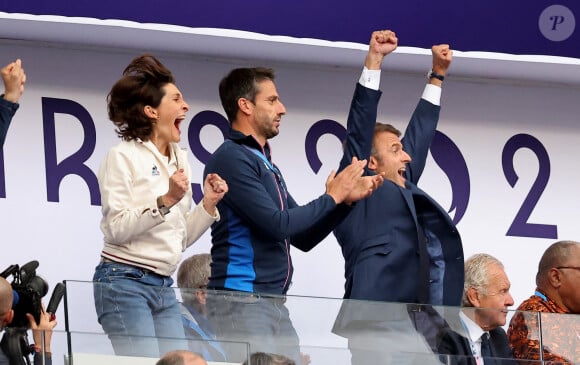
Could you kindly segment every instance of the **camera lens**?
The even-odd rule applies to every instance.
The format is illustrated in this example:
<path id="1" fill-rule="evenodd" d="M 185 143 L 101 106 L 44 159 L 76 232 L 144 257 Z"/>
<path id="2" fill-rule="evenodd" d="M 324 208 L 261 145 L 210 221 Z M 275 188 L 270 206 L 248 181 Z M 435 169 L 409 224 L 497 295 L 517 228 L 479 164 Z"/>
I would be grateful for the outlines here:
<path id="1" fill-rule="evenodd" d="M 36 277 L 31 278 L 27 286 L 34 291 L 40 295 L 40 297 L 44 297 L 47 294 L 48 290 L 48 284 L 45 280 L 38 276 L 34 276 Z"/>

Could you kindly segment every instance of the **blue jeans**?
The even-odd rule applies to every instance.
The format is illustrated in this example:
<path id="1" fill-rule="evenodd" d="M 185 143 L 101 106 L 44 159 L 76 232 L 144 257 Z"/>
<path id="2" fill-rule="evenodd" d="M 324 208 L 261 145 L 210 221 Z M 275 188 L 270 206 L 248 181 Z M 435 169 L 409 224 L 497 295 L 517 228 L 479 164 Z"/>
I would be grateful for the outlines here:
<path id="1" fill-rule="evenodd" d="M 217 340 L 249 343 L 251 353 L 256 352 L 266 352 L 284 355 L 292 359 L 300 365 L 300 355 L 299 338 L 291 322 L 288 309 L 283 298 L 231 291 L 216 292 L 208 290 L 207 302 L 208 318 L 216 333 Z M 238 345 L 233 352 L 231 347 L 226 349 L 229 362 L 242 362 L 248 358 L 247 350 L 243 352 L 238 351 L 243 348 Z"/>
<path id="2" fill-rule="evenodd" d="M 173 281 L 171 277 L 162 276 L 147 270 L 133 266 L 119 263 L 103 262 L 96 267 L 93 279 L 94 299 L 99 322 L 111 341 L 116 355 L 155 357 L 159 357 L 168 351 L 179 349 L 187 349 L 178 300 L 172 287 Z"/>

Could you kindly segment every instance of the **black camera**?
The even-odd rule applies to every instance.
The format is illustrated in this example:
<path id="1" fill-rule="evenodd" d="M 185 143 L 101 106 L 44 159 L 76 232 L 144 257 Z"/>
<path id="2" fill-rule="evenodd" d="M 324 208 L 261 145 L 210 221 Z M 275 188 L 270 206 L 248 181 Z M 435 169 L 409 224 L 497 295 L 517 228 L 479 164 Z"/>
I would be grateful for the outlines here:
<path id="1" fill-rule="evenodd" d="M 14 318 L 8 327 L 25 328 L 29 328 L 29 322 L 26 313 L 33 315 L 37 324 L 40 323 L 40 317 L 42 310 L 41 299 L 48 293 L 48 283 L 43 279 L 36 275 L 36 269 L 39 265 L 38 261 L 31 261 L 21 267 L 17 265 L 11 265 L 4 271 L 0 275 L 7 279 L 12 275 L 13 279 L 11 284 L 15 297 L 13 309 L 14 311 Z"/>

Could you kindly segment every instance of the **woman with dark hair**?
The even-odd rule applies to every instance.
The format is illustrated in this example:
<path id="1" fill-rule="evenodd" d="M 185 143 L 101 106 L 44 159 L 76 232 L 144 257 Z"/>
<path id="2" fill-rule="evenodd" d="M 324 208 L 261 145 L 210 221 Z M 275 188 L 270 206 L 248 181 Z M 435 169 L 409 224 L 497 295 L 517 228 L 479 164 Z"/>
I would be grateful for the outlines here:
<path id="1" fill-rule="evenodd" d="M 107 98 L 109 119 L 117 126 L 116 132 L 123 142 L 110 149 L 99 170 L 98 179 L 102 202 L 101 229 L 104 235 L 104 247 L 101 253 L 101 260 L 94 274 L 94 299 L 99 322 L 109 337 L 117 355 L 133 355 L 157 357 L 162 353 L 179 348 L 187 349 L 187 344 L 178 340 L 184 338 L 178 301 L 172 288 L 173 281 L 171 277 L 180 261 L 184 250 L 195 242 L 220 217 L 216 205 L 228 190 L 227 184 L 216 174 L 209 173 L 204 182 L 205 197 L 192 211 L 191 170 L 187 160 L 187 153 L 178 146 L 181 133 L 180 126 L 189 108 L 175 83 L 172 73 L 156 58 L 147 54 L 136 58 L 128 65 L 121 78 L 113 86 Z"/>

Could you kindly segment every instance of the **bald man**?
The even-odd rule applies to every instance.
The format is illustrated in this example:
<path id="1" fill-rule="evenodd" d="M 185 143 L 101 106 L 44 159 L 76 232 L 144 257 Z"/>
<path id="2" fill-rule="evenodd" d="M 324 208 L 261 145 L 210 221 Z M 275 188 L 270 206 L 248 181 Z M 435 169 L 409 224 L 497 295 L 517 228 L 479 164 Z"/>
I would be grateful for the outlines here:
<path id="1" fill-rule="evenodd" d="M 13 291 L 11 286 L 5 278 L 0 277 L 0 329 L 3 330 L 5 326 L 9 324 L 13 320 L 14 313 L 12 309 L 13 299 Z"/>
<path id="2" fill-rule="evenodd" d="M 155 365 L 208 365 L 204 358 L 197 354 L 189 351 L 183 350 L 177 350 L 166 353 Z"/>
<path id="3" fill-rule="evenodd" d="M 31 314 L 26 314 L 29 321 L 29 328 L 32 330 L 34 343 L 34 363 L 39 364 L 52 365 L 51 340 L 52 331 L 57 323 L 55 319 L 51 319 L 51 315 L 45 311 L 43 306 L 40 318 L 40 322 L 38 325 Z M 12 287 L 5 278 L 0 277 L 0 329 L 3 330 L 12 320 L 14 316 L 14 312 L 12 308 L 14 296 Z M 9 365 L 9 357 L 0 349 L 0 365 Z M 41 347 L 43 331 L 45 337 L 44 344 L 44 353 Z M 11 354 L 18 361 L 24 358 Z M 23 354 L 23 356 L 28 356 L 28 354 Z M 43 354 L 46 355 L 43 360 Z"/>
<path id="4" fill-rule="evenodd" d="M 536 277 L 536 289 L 533 295 L 525 301 L 517 308 L 519 312 L 512 317 L 508 331 L 508 335 L 515 357 L 521 359 L 551 361 L 555 363 L 570 364 L 580 364 L 580 335 L 578 329 L 580 325 L 580 319 L 575 315 L 580 314 L 580 242 L 572 241 L 558 241 L 547 248 L 540 260 Z M 538 321 L 538 313 L 543 313 L 541 317 L 541 333 L 538 332 L 540 325 Z M 540 344 L 544 350 L 540 352 Z M 543 337 L 540 342 L 539 334 Z"/>

